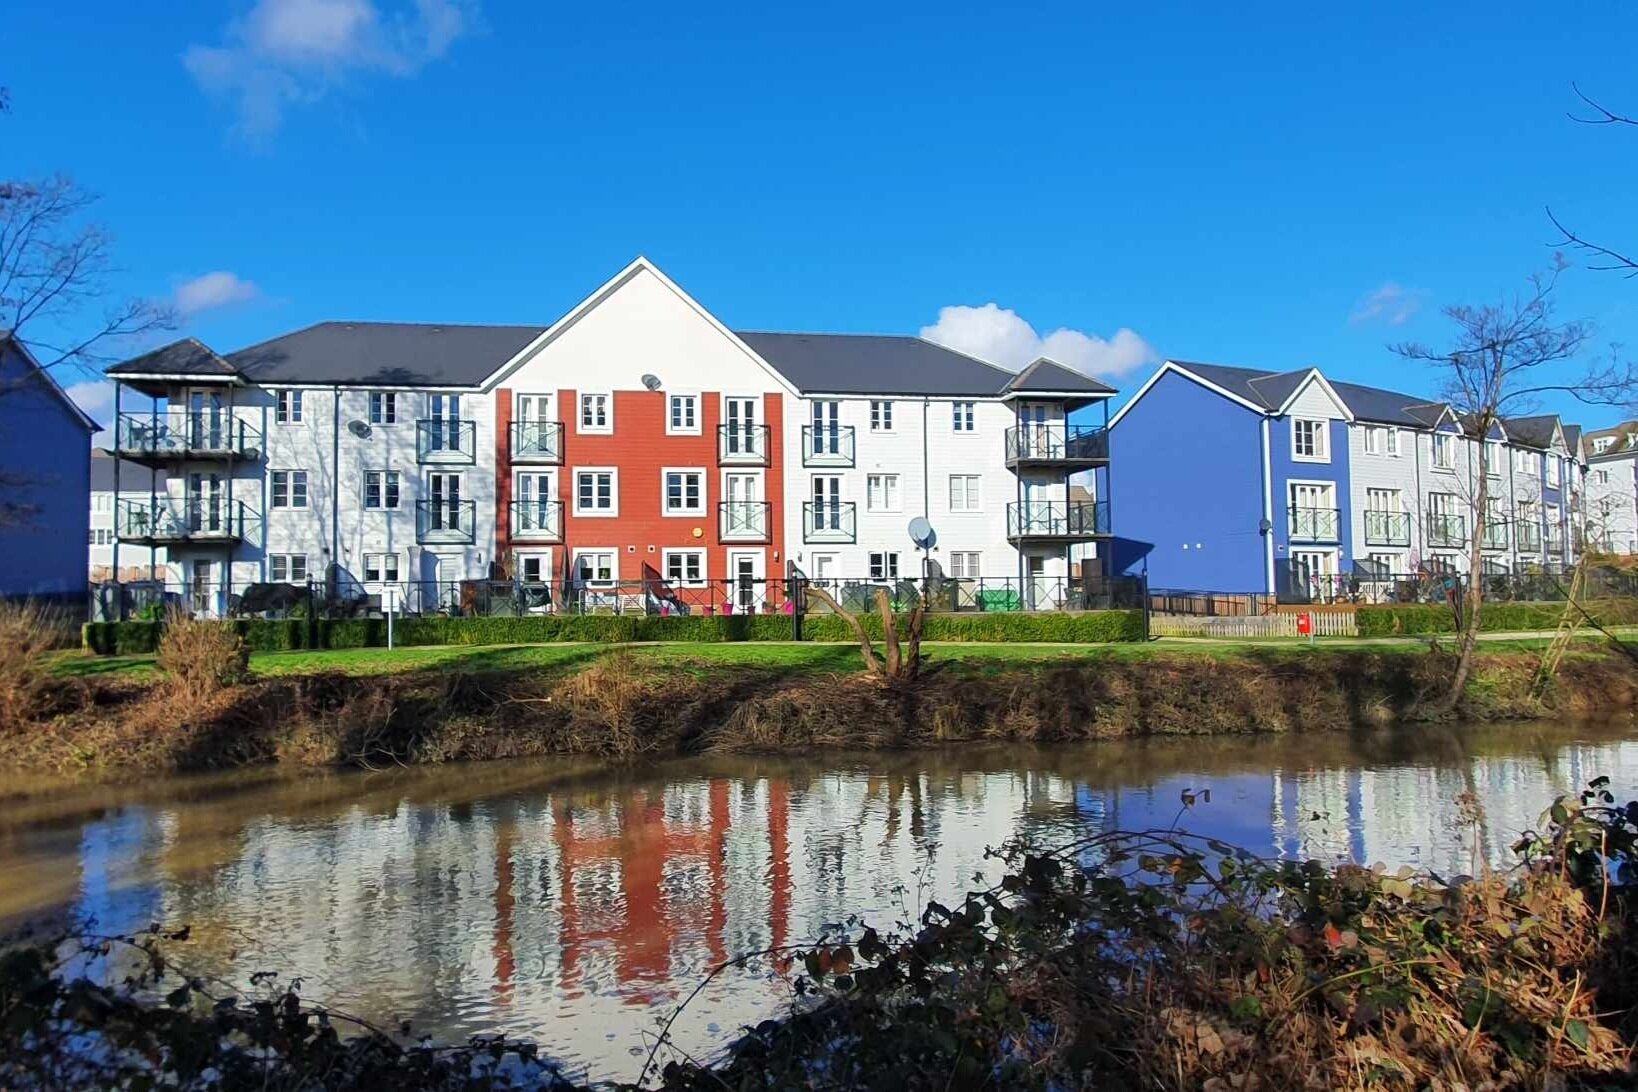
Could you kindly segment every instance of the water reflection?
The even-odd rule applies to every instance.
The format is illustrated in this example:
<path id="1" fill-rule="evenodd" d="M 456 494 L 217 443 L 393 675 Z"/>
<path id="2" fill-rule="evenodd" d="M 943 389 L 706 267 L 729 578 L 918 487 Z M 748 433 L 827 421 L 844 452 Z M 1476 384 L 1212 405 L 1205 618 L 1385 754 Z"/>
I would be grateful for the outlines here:
<path id="1" fill-rule="evenodd" d="M 448 1039 L 496 1029 L 530 1035 L 598 1076 L 635 1077 L 659 1020 L 713 967 L 732 954 L 796 944 L 855 914 L 884 922 L 911 918 L 929 898 L 950 899 L 997 874 L 984 850 L 1014 837 L 1049 845 L 1103 830 L 1180 826 L 1270 854 L 1409 864 L 1449 874 L 1471 871 L 1480 857 L 1506 864 L 1512 838 L 1535 823 L 1550 795 L 1607 773 L 1628 793 L 1638 790 L 1638 731 L 1514 726 L 1486 731 L 1441 730 L 1283 739 L 1210 740 L 797 761 L 723 760 L 679 762 L 640 773 L 612 773 L 560 764 L 503 765 L 275 780 L 264 775 L 190 780 L 16 800 L 0 812 L 0 916 L 67 910 L 95 918 L 105 931 L 135 930 L 155 921 L 193 924 L 192 968 L 242 983 L 258 969 L 302 976 L 306 994 L 389 1025 L 403 1019 Z M 782 1005 L 788 988 L 765 962 L 723 976 L 704 991 L 673 1030 L 680 1043 L 699 1053 Z M 1459 823 L 1460 795 L 1474 793 L 1485 806 L 1478 828 Z M 1179 814 L 1182 791 L 1210 788 L 1211 800 Z"/>

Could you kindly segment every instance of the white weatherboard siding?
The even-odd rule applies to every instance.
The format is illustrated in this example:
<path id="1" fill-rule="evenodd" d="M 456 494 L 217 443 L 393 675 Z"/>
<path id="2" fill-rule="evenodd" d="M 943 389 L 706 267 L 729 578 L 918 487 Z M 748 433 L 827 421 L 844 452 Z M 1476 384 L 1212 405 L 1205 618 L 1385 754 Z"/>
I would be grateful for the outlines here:
<path id="1" fill-rule="evenodd" d="M 1331 420 L 1345 418 L 1348 414 L 1346 408 L 1335 400 L 1324 385 L 1316 381 L 1310 380 L 1305 385 L 1286 411 L 1287 417 L 1296 417 Z"/>
<path id="2" fill-rule="evenodd" d="M 1397 572 L 1406 573 L 1413 571 L 1409 558 L 1418 551 L 1421 533 L 1416 477 L 1416 434 L 1406 429 L 1399 430 L 1398 455 L 1387 454 L 1386 427 L 1356 423 L 1348 427 L 1348 436 L 1351 500 L 1350 557 L 1357 559 L 1372 554 L 1395 554 L 1400 560 Z M 1398 493 L 1401 508 L 1409 517 L 1409 543 L 1405 545 L 1381 545 L 1368 542 L 1366 534 L 1366 514 L 1372 490 L 1390 490 Z M 1367 428 L 1380 428 L 1382 442 L 1377 453 L 1367 453 L 1365 446 Z"/>
<path id="3" fill-rule="evenodd" d="M 1589 464 L 1585 488 L 1587 529 L 1596 542 L 1600 540 L 1614 553 L 1638 553 L 1638 452 L 1619 457 L 1597 460 Z"/>

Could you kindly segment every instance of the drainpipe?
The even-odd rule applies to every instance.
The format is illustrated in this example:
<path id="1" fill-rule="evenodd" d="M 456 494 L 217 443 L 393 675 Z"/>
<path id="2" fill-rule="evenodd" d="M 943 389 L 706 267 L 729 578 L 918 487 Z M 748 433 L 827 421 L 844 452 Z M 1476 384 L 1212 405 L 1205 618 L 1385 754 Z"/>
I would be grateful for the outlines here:
<path id="1" fill-rule="evenodd" d="M 1275 581 L 1275 555 L 1274 551 L 1275 531 L 1273 518 L 1272 495 L 1271 428 L 1269 416 L 1263 415 L 1261 422 L 1261 443 L 1263 490 L 1263 520 L 1268 529 L 1265 533 L 1265 572 L 1266 594 L 1272 596 L 1276 594 Z"/>
<path id="2" fill-rule="evenodd" d="M 332 525 L 330 559 L 330 565 L 339 565 L 339 487 L 340 479 L 339 456 L 339 386 L 332 386 L 332 460 L 331 477 L 328 485 L 331 493 L 332 505 Z M 330 595 L 329 582 L 330 570 L 327 564 L 325 573 L 326 583 L 326 595 Z"/>
<path id="3" fill-rule="evenodd" d="M 923 402 L 922 426 L 923 484 L 923 519 L 930 521 L 930 472 L 928 434 L 930 398 L 924 395 Z M 924 582 L 929 576 L 930 547 L 923 547 L 923 561 L 921 577 Z"/>
<path id="4" fill-rule="evenodd" d="M 119 430 L 122 384 L 116 381 L 114 395 L 114 421 L 115 441 L 113 446 L 114 464 L 113 468 L 114 474 L 113 493 L 114 535 L 112 547 L 112 575 L 117 606 L 116 617 L 118 621 L 125 621 L 124 600 L 119 565 L 120 531 L 119 523 L 120 485 Z"/>

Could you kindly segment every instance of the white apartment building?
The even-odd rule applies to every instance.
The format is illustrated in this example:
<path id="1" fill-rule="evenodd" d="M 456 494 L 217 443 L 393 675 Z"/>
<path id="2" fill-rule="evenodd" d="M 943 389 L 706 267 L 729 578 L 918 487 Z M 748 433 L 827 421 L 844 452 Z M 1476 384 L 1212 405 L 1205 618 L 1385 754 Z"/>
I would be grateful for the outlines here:
<path id="1" fill-rule="evenodd" d="M 950 576 L 1013 581 L 1011 592 L 991 605 L 1051 607 L 1064 601 L 1072 552 L 1109 535 L 1107 501 L 1070 501 L 1070 474 L 1108 475 L 1103 418 L 1082 426 L 1069 417 L 1104 406 L 1113 389 L 1046 360 L 1015 374 L 915 337 L 732 332 L 648 261 L 639 258 L 549 327 L 325 322 L 225 355 L 189 338 L 116 366 L 116 465 L 165 471 L 148 499 L 130 498 L 123 476 L 113 518 L 119 567 L 164 548 L 166 576 L 200 611 L 222 611 L 246 584 L 325 581 L 331 595 L 392 596 L 410 610 L 446 606 L 454 583 L 503 578 L 541 586 L 543 610 L 589 593 L 618 609 L 655 607 L 655 590 L 734 583 L 734 599 L 720 609 L 777 609 L 771 585 L 793 567 L 816 578 L 886 583 L 920 575 L 924 558 Z M 127 388 L 158 400 L 138 413 L 120 411 Z M 919 517 L 933 532 L 916 542 L 910 524 Z"/>
<path id="2" fill-rule="evenodd" d="M 114 456 L 108 451 L 93 448 L 90 465 L 88 557 L 90 582 L 97 583 L 116 579 L 125 582 L 158 578 L 163 579 L 168 563 L 164 548 L 126 548 L 120 560 L 121 572 L 114 574 L 115 512 Z M 142 504 L 148 502 L 153 495 L 165 493 L 164 472 L 136 465 L 126 465 L 119 496 L 129 503 Z"/>
<path id="3" fill-rule="evenodd" d="M 1589 549 L 1607 553 L 1638 554 L 1638 421 L 1628 421 L 1609 429 L 1589 431 L 1582 439 L 1582 451 L 1586 464 L 1586 530 Z"/>

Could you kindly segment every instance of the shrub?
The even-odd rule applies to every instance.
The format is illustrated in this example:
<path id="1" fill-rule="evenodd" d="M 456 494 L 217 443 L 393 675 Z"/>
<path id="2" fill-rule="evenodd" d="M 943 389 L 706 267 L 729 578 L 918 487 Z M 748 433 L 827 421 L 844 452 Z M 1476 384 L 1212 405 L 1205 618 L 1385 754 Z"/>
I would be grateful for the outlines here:
<path id="1" fill-rule="evenodd" d="M 1356 613 L 1360 635 L 1365 637 L 1453 633 L 1456 629 L 1455 613 L 1448 605 L 1405 605 L 1360 607 Z M 1564 603 L 1527 603 L 1487 602 L 1482 605 L 1480 628 L 1485 632 L 1552 630 L 1558 626 L 1564 611 Z M 1589 613 L 1604 625 L 1638 624 L 1638 599 L 1610 598 L 1590 601 L 1584 604 Z"/>
<path id="2" fill-rule="evenodd" d="M 29 720 L 41 709 L 51 683 L 48 655 L 57 644 L 60 630 L 58 619 L 46 608 L 30 603 L 0 602 L 0 729 Z"/>
<path id="3" fill-rule="evenodd" d="M 218 692 L 243 681 L 248 673 L 249 648 L 235 627 L 214 621 L 192 618 L 176 612 L 166 621 L 158 649 L 157 664 L 170 678 L 173 687 L 191 702 L 202 703 Z"/>

